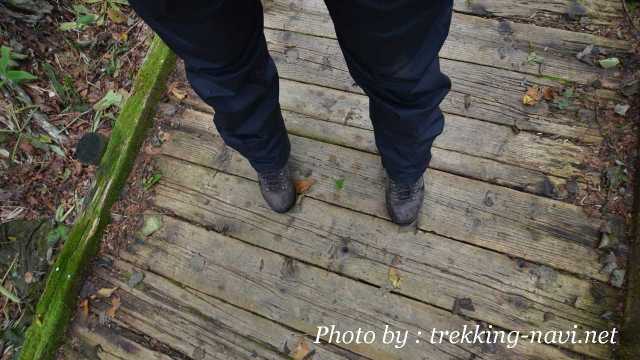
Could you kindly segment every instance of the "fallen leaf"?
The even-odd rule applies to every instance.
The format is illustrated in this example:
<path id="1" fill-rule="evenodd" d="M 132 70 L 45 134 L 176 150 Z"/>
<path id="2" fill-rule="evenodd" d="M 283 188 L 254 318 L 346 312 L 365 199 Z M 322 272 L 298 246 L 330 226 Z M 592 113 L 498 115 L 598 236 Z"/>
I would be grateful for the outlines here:
<path id="1" fill-rule="evenodd" d="M 96 293 L 97 296 L 103 298 L 107 298 L 111 297 L 117 288 L 118 287 L 113 287 L 115 288 L 103 288 L 99 289 Z"/>
<path id="2" fill-rule="evenodd" d="M 612 285 L 615 287 L 620 288 L 624 285 L 624 283 L 626 272 L 624 269 L 617 269 L 613 271 L 612 271 L 610 280 Z"/>
<path id="3" fill-rule="evenodd" d="M 182 100 L 186 98 L 187 96 L 187 92 L 184 88 L 184 85 L 180 82 L 177 81 L 172 83 L 169 87 L 169 93 L 178 100 Z"/>
<path id="4" fill-rule="evenodd" d="M 469 110 L 472 104 L 472 100 L 471 95 L 468 94 L 464 96 L 464 106 L 465 110 Z"/>
<path id="5" fill-rule="evenodd" d="M 543 87 L 542 91 L 542 95 L 545 100 L 549 101 L 553 101 L 556 95 L 556 93 L 554 89 L 550 87 Z"/>
<path id="6" fill-rule="evenodd" d="M 113 33 L 112 36 L 114 40 L 124 43 L 125 42 L 128 40 L 128 33 L 126 32 L 122 32 L 120 33 Z"/>
<path id="7" fill-rule="evenodd" d="M 34 280 L 33 273 L 31 272 L 26 272 L 24 275 L 24 279 L 27 284 L 30 284 L 35 281 Z"/>
<path id="8" fill-rule="evenodd" d="M 21 141 L 19 147 L 22 151 L 30 155 L 33 154 L 34 150 L 34 147 L 29 143 L 25 141 Z"/>
<path id="9" fill-rule="evenodd" d="M 536 64 L 540 65 L 544 63 L 544 58 L 538 55 L 534 52 L 530 52 L 528 56 L 527 61 L 530 65 Z"/>
<path id="10" fill-rule="evenodd" d="M 616 104 L 614 110 L 614 112 L 618 115 L 622 116 L 626 116 L 627 111 L 630 109 L 630 105 L 626 104 Z"/>
<path id="11" fill-rule="evenodd" d="M 156 156 L 161 154 L 162 153 L 162 149 L 160 147 L 156 147 L 150 144 L 149 144 L 144 147 L 144 153 L 147 155 L 152 156 Z"/>
<path id="12" fill-rule="evenodd" d="M 171 134 L 168 132 L 161 131 L 158 136 L 162 143 L 164 143 L 170 140 L 171 140 Z"/>
<path id="13" fill-rule="evenodd" d="M 539 102 L 542 97 L 542 94 L 540 90 L 537 86 L 532 86 L 534 87 L 529 87 L 523 98 L 523 104 L 527 106 L 534 106 Z"/>
<path id="14" fill-rule="evenodd" d="M 603 59 L 599 61 L 600 66 L 605 69 L 608 69 L 616 67 L 620 64 L 620 60 L 618 58 L 614 57 L 611 58 Z"/>
<path id="15" fill-rule="evenodd" d="M 121 304 L 121 300 L 119 296 L 114 296 L 111 300 L 111 306 L 110 308 L 106 310 L 106 315 L 110 318 L 114 318 L 116 314 L 116 313 L 119 308 Z"/>
<path id="16" fill-rule="evenodd" d="M 141 272 L 134 272 L 129 278 L 127 284 L 129 287 L 134 288 L 143 281 L 144 277 L 144 274 Z"/>
<path id="17" fill-rule="evenodd" d="M 594 45 L 588 45 L 588 46 L 584 48 L 581 52 L 577 53 L 576 58 L 579 60 L 588 60 L 588 57 L 592 55 L 593 55 L 595 47 Z"/>
<path id="18" fill-rule="evenodd" d="M 89 300 L 85 298 L 86 299 L 82 299 L 79 305 L 81 309 L 82 318 L 86 320 L 87 318 L 88 320 L 89 312 Z"/>
<path id="19" fill-rule="evenodd" d="M 110 7 L 107 11 L 107 15 L 112 22 L 117 24 L 124 23 L 127 19 L 127 18 L 119 9 L 112 7 Z"/>
<path id="20" fill-rule="evenodd" d="M 316 350 L 312 350 L 307 342 L 302 336 L 296 346 L 290 355 L 293 360 L 308 360 L 312 357 Z"/>
<path id="21" fill-rule="evenodd" d="M 294 182 L 297 194 L 302 194 L 307 192 L 316 181 L 315 179 L 311 178 L 306 178 L 308 179 L 298 180 Z"/>
<path id="22" fill-rule="evenodd" d="M 145 218 L 143 227 L 141 231 L 144 236 L 148 236 L 152 234 L 158 230 L 162 227 L 162 221 L 160 217 L 158 216 L 147 216 Z"/>
<path id="23" fill-rule="evenodd" d="M 400 273 L 396 266 L 400 264 L 400 258 L 397 256 L 395 256 L 389 268 L 388 277 L 390 283 L 395 289 L 399 289 L 401 284 L 401 278 Z"/>

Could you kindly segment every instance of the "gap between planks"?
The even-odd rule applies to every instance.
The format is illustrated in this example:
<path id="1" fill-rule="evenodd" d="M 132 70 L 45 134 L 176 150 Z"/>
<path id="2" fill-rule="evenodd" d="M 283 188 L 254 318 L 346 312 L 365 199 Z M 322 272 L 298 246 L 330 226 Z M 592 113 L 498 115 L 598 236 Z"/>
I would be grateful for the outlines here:
<path id="1" fill-rule="evenodd" d="M 606 281 L 608 277 L 600 272 L 599 254 L 594 248 L 599 238 L 599 222 L 587 217 L 579 207 L 561 202 L 524 193 L 431 169 L 426 176 L 427 192 L 420 223 L 422 229 L 534 261 Z M 293 147 L 291 162 L 300 177 L 312 177 L 317 181 L 308 195 L 380 217 L 387 218 L 384 202 L 380 194 L 384 194 L 384 173 L 378 157 L 371 154 L 295 136 L 290 136 Z M 176 131 L 170 133 L 171 140 L 162 147 L 163 153 L 195 163 L 245 177 L 255 179 L 255 173 L 246 160 L 225 145 L 221 139 L 207 134 L 190 134 Z M 342 191 L 336 188 L 334 181 L 344 179 L 346 189 Z"/>
<path id="2" fill-rule="evenodd" d="M 630 44 L 625 41 L 609 39 L 589 34 L 500 20 L 489 19 L 458 13 L 454 13 L 449 37 L 439 55 L 443 58 L 474 63 L 526 73 L 531 75 L 558 78 L 587 85 L 598 78 L 605 87 L 615 88 L 619 86 L 621 74 L 585 64 L 577 60 L 575 55 L 590 45 L 596 45 L 612 54 L 629 52 Z M 306 0 L 301 3 L 293 0 L 273 0 L 265 9 L 265 28 L 292 31 L 335 39 L 334 28 L 323 0 Z M 543 67 L 529 61 L 529 55 L 533 51 L 544 58 Z"/>
<path id="3" fill-rule="evenodd" d="M 398 227 L 384 220 L 337 207 L 307 197 L 290 215 L 275 215 L 263 205 L 255 182 L 222 173 L 212 176 L 211 171 L 170 160 L 159 160 L 159 167 L 166 175 L 157 190 L 154 205 L 210 229 L 217 229 L 226 235 L 384 288 L 388 283 L 387 274 L 390 266 L 397 267 L 402 275 L 402 285 L 395 292 L 451 311 L 456 299 L 471 298 L 475 307 L 474 312 L 461 311 L 464 315 L 510 329 L 570 329 L 574 323 L 586 328 L 607 326 L 600 316 L 604 311 L 613 307 L 618 298 L 616 291 L 556 271 L 546 267 L 512 259 L 507 256 L 427 233 L 410 231 L 398 232 Z M 605 349 L 577 348 L 590 354 L 607 354 Z M 594 291 L 608 294 L 596 300 L 592 295 Z M 184 177 L 203 180 L 195 182 L 184 181 Z"/>
<path id="4" fill-rule="evenodd" d="M 445 329 L 461 328 L 465 324 L 475 324 L 457 315 L 392 293 L 380 297 L 380 289 L 238 241 L 184 222 L 175 227 L 170 224 L 171 219 L 164 217 L 166 222 L 161 230 L 138 247 L 134 253 L 123 253 L 122 257 L 128 261 L 227 302 L 308 334 L 315 334 L 317 324 L 336 324 L 339 329 L 355 329 L 362 326 L 379 332 L 388 324 L 395 329 L 408 329 L 411 333 L 406 346 L 401 352 L 388 345 L 377 343 L 369 345 L 340 345 L 350 351 L 376 359 L 420 358 L 425 355 L 430 359 L 467 359 L 473 354 L 484 359 L 517 359 L 528 358 L 551 359 L 578 359 L 577 355 L 550 346 L 525 343 L 508 351 L 504 345 L 499 345 L 487 353 L 481 346 L 457 346 L 450 344 L 433 345 L 423 341 L 418 344 L 415 336 L 419 330 L 429 330 L 433 327 Z"/>

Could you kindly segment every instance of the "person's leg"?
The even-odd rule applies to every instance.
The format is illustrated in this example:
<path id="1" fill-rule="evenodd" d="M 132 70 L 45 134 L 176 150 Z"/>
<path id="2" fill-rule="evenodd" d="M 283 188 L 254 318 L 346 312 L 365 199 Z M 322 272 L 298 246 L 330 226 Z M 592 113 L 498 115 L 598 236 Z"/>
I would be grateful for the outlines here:
<path id="1" fill-rule="evenodd" d="M 274 64 L 268 53 L 263 31 L 263 11 L 259 0 L 130 0 L 131 5 L 138 14 L 165 42 L 178 56 L 184 60 L 188 79 L 198 95 L 215 109 L 215 124 L 225 143 L 245 156 L 258 172 L 262 172 L 281 169 L 287 161 L 290 147 L 278 101 L 278 75 Z"/>
<path id="2" fill-rule="evenodd" d="M 374 128 L 376 143 L 381 154 L 383 165 L 395 185 L 410 186 L 421 180 L 431 158 L 431 147 L 434 140 L 443 130 L 444 118 L 439 106 L 451 87 L 449 78 L 440 71 L 438 54 L 448 34 L 452 13 L 452 0 L 429 1 L 423 0 L 325 0 L 334 22 L 339 41 L 352 76 L 370 98 L 370 114 Z"/>
<path id="3" fill-rule="evenodd" d="M 268 52 L 263 32 L 263 10 L 259 0 L 130 0 L 130 4 L 142 19 L 155 31 L 176 54 L 184 60 L 188 79 L 197 94 L 215 110 L 214 122 L 225 143 L 245 156 L 259 174 L 261 189 L 266 200 L 273 209 L 280 212 L 288 210 L 295 201 L 295 193 L 286 165 L 289 156 L 290 145 L 279 105 L 278 76 L 275 65 Z"/>
<path id="4" fill-rule="evenodd" d="M 444 121 L 442 114 L 438 107 L 450 88 L 450 80 L 440 71 L 438 53 L 448 34 L 452 8 L 452 0 L 427 1 L 423 0 L 325 0 L 334 22 L 340 44 L 352 75 L 370 98 L 370 113 L 375 132 L 376 142 L 381 154 L 384 167 L 394 180 L 405 183 L 415 182 L 423 173 L 429 164 L 431 143 L 442 132 Z"/>

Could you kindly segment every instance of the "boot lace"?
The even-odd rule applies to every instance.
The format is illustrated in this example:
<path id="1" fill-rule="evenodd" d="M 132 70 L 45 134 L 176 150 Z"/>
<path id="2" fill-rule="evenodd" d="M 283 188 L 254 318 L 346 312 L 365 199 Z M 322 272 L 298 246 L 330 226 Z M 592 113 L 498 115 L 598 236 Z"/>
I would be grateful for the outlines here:
<path id="1" fill-rule="evenodd" d="M 288 182 L 288 174 L 285 168 L 278 171 L 273 171 L 261 173 L 259 175 L 260 181 L 263 185 L 264 188 L 268 191 L 277 191 L 286 190 Z"/>
<path id="2" fill-rule="evenodd" d="M 400 184 L 390 178 L 390 192 L 391 198 L 395 200 L 402 201 L 415 200 L 422 187 L 423 181 L 421 177 L 419 180 L 412 184 Z"/>

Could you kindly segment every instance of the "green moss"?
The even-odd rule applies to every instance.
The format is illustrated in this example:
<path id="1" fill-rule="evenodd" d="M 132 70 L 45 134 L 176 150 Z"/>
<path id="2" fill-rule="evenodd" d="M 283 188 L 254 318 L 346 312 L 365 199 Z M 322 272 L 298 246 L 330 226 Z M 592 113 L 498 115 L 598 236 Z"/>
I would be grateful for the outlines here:
<path id="1" fill-rule="evenodd" d="M 146 130 L 151 126 L 156 105 L 163 91 L 167 79 L 175 64 L 175 57 L 165 44 L 157 36 L 153 41 L 143 65 L 136 78 L 132 95 L 127 101 L 118 117 L 97 174 L 96 182 L 89 202 L 81 217 L 77 220 L 60 255 L 50 271 L 45 290 L 36 308 L 36 314 L 32 323 L 27 332 L 26 340 L 20 355 L 21 360 L 36 360 L 52 359 L 65 333 L 69 320 L 75 309 L 78 291 L 86 268 L 90 259 L 96 253 L 104 226 L 108 223 L 111 206 L 118 196 L 128 176 L 143 141 Z"/>

